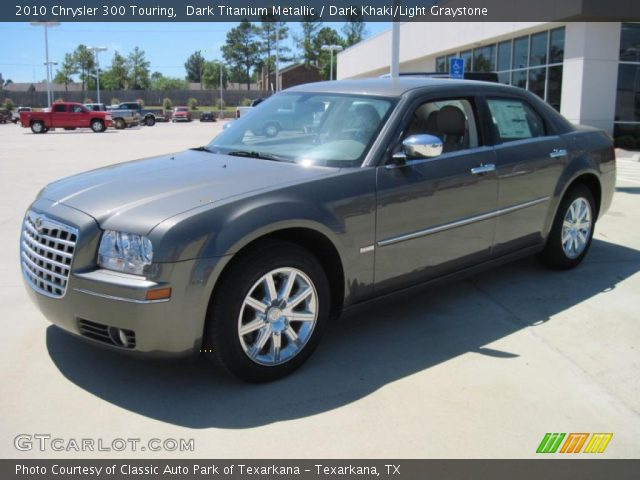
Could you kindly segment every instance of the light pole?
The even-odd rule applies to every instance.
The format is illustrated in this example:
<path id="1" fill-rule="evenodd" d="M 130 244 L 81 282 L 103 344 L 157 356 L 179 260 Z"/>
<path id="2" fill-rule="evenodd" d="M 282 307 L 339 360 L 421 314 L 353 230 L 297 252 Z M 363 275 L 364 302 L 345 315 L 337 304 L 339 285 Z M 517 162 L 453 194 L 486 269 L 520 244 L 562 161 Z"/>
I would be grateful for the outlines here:
<path id="1" fill-rule="evenodd" d="M 94 53 L 95 59 L 96 78 L 97 94 L 97 103 L 101 103 L 100 100 L 100 89 L 99 76 L 100 78 L 99 71 L 99 63 L 98 52 L 103 52 L 108 50 L 107 47 L 102 47 L 94 46 L 87 49 Z"/>
<path id="2" fill-rule="evenodd" d="M 339 45 L 324 45 L 320 48 L 325 51 L 330 51 L 330 80 L 333 80 L 333 53 L 334 51 L 339 52 L 343 50 L 343 47 Z"/>
<path id="3" fill-rule="evenodd" d="M 50 109 L 52 101 L 51 82 L 50 64 L 49 60 L 48 41 L 48 28 L 58 26 L 61 24 L 59 22 L 49 21 L 44 21 L 42 22 L 29 22 L 33 26 L 43 26 L 45 35 L 45 62 L 47 74 L 47 100 L 48 106 Z"/>

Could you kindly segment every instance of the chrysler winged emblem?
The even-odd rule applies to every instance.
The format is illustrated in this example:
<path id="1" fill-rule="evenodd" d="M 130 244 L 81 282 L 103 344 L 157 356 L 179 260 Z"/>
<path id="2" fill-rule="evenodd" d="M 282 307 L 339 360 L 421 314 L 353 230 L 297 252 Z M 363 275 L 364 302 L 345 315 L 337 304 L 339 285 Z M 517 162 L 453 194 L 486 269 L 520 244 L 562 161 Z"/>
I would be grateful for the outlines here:
<path id="1" fill-rule="evenodd" d="M 40 232 L 42 231 L 43 224 L 43 220 L 42 216 L 37 216 L 34 220 L 34 225 L 37 231 Z"/>

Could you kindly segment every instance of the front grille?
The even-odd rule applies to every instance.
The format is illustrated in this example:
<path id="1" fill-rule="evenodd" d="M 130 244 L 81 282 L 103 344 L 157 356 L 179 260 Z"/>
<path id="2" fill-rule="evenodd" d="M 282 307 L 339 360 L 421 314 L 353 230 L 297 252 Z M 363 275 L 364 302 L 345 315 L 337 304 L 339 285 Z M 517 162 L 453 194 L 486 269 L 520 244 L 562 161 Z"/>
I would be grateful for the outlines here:
<path id="1" fill-rule="evenodd" d="M 78 324 L 79 330 L 82 336 L 104 343 L 123 348 L 134 349 L 136 344 L 135 332 L 131 330 L 123 329 L 102 324 L 84 319 L 79 319 Z"/>
<path id="2" fill-rule="evenodd" d="M 65 293 L 78 235 L 78 231 L 74 228 L 52 220 L 43 215 L 28 211 L 24 221 L 21 239 L 21 261 L 23 274 L 32 288 L 45 295 L 56 298 L 62 297 Z"/>

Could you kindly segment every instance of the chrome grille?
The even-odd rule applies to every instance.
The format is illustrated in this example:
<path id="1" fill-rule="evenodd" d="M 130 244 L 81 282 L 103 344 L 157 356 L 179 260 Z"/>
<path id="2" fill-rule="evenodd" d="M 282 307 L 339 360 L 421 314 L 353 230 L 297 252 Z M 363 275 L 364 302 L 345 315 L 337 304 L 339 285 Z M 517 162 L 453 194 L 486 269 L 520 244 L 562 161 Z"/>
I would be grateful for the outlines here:
<path id="1" fill-rule="evenodd" d="M 74 228 L 52 220 L 43 215 L 29 211 L 25 217 L 21 239 L 21 263 L 24 276 L 33 289 L 45 295 L 56 298 L 64 296 L 66 288 L 78 235 L 78 231 Z"/>

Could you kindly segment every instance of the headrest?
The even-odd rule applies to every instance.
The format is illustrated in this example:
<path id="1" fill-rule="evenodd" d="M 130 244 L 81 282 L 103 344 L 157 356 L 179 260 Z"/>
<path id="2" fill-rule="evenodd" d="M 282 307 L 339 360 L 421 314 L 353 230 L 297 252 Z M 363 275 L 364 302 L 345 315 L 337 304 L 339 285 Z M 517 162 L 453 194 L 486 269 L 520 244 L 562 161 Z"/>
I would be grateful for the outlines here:
<path id="1" fill-rule="evenodd" d="M 445 135 L 457 135 L 461 136 L 464 135 L 466 127 L 466 121 L 464 113 L 457 107 L 448 105 L 440 109 L 437 119 L 438 126 L 438 130 Z"/>

